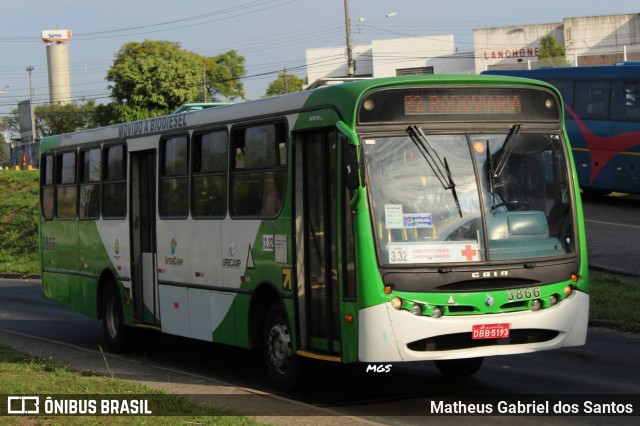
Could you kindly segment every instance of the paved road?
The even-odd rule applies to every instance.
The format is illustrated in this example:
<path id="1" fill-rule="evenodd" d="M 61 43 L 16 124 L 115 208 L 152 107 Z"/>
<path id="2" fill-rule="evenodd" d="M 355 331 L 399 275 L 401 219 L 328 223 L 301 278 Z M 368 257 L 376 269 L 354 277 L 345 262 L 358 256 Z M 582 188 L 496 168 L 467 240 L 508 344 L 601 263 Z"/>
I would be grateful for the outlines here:
<path id="1" fill-rule="evenodd" d="M 388 373 L 366 373 L 366 365 L 343 366 L 323 364 L 315 365 L 308 392 L 291 395 L 254 407 L 248 398 L 235 399 L 237 412 L 253 415 L 278 424 L 296 424 L 302 418 L 317 424 L 333 424 L 336 420 L 317 417 L 341 414 L 340 422 L 358 423 L 358 417 L 369 421 L 392 425 L 415 425 L 424 423 L 431 403 L 458 398 L 468 401 L 476 395 L 494 395 L 493 404 L 512 395 L 532 394 L 534 398 L 546 398 L 548 394 L 559 394 L 563 399 L 578 394 L 583 401 L 601 393 L 614 402 L 623 402 L 626 395 L 640 395 L 640 336 L 630 336 L 604 329 L 590 328 L 587 346 L 532 354 L 490 358 L 476 376 L 466 382 L 450 381 L 439 375 L 432 363 L 404 364 L 392 365 Z M 110 364 L 122 377 L 138 380 L 179 393 L 202 393 L 211 395 L 215 403 L 217 394 L 233 392 L 268 395 L 274 391 L 266 377 L 259 354 L 234 348 L 177 338 L 167 337 L 151 353 L 137 352 L 122 358 L 107 354 Z M 0 330 L 8 330 L 22 334 L 0 333 L 0 339 L 38 356 L 46 354 L 81 369 L 90 369 L 105 372 L 104 362 L 97 346 L 103 342 L 99 323 L 69 311 L 41 298 L 38 281 L 22 282 L 0 279 Z M 526 417 L 519 420 L 548 424 L 637 424 L 638 418 L 584 418 Z M 502 424 L 513 419 L 490 417 L 474 418 L 474 424 Z M 440 424 L 457 424 L 454 419 L 437 417 Z M 24 337 L 25 333 L 34 336 L 47 337 L 47 341 Z M 397 413 L 411 413 L 417 416 L 396 416 Z M 223 407 L 231 405 L 223 395 Z M 73 345 L 55 343 L 50 340 L 73 343 Z"/>

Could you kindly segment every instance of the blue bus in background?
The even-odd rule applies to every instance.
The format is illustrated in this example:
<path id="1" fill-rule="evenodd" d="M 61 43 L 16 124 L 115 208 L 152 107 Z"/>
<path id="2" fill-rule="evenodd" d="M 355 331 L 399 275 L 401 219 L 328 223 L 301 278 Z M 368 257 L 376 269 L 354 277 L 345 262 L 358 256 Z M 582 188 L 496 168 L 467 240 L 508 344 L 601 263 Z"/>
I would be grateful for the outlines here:
<path id="1" fill-rule="evenodd" d="M 580 186 L 586 192 L 605 194 L 612 192 L 640 193 L 640 62 L 622 62 L 614 65 L 558 68 L 543 68 L 532 70 L 493 70 L 482 72 L 486 74 L 516 76 L 546 81 L 560 90 L 565 104 L 565 117 L 566 127 L 571 144 Z"/>

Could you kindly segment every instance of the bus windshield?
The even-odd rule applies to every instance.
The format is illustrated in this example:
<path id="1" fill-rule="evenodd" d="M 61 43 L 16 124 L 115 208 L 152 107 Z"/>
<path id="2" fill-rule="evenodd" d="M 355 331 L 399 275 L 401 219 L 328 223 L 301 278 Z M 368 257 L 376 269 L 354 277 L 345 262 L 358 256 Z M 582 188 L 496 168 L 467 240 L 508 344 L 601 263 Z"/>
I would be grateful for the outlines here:
<path id="1" fill-rule="evenodd" d="M 515 124 L 508 133 L 427 134 L 410 129 L 404 134 L 363 138 L 369 191 L 381 264 L 400 265 L 484 262 L 555 257 L 574 253 L 576 249 L 568 180 L 568 164 L 559 134 L 528 133 Z M 433 158 L 442 165 L 433 166 Z M 416 141 L 416 133 L 420 133 L 420 142 Z"/>

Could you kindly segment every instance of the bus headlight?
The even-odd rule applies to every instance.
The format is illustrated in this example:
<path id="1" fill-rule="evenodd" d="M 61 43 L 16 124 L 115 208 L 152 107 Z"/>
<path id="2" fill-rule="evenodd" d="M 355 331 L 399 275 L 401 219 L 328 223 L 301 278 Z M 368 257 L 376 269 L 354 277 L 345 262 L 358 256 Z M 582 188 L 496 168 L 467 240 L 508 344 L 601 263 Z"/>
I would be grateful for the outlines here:
<path id="1" fill-rule="evenodd" d="M 538 311 L 542 308 L 542 304 L 541 300 L 537 299 L 531 301 L 531 310 L 534 311 Z"/>
<path id="2" fill-rule="evenodd" d="M 572 292 L 572 288 L 571 286 L 567 286 L 564 288 L 564 292 L 565 298 L 570 296 Z"/>
<path id="3" fill-rule="evenodd" d="M 423 312 L 422 306 L 418 304 L 414 304 L 412 308 L 411 309 L 411 313 L 417 316 L 421 316 Z"/>
<path id="4" fill-rule="evenodd" d="M 555 295 L 551 295 L 549 299 L 550 305 L 551 306 L 553 306 L 557 304 L 558 302 L 558 296 L 554 294 Z"/>
<path id="5" fill-rule="evenodd" d="M 397 297 L 392 298 L 390 302 L 392 307 L 397 310 L 400 310 L 402 306 L 402 301 L 399 297 L 395 296 Z"/>
<path id="6" fill-rule="evenodd" d="M 432 309 L 431 316 L 434 318 L 438 318 L 442 317 L 443 313 L 442 309 L 439 307 L 435 307 Z"/>

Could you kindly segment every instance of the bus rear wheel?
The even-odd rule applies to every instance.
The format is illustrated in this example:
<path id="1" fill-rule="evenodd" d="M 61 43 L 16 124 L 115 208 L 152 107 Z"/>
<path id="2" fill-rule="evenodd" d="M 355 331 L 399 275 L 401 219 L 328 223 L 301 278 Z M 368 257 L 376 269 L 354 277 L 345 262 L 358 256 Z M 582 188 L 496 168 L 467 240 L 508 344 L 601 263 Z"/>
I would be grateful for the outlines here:
<path id="1" fill-rule="evenodd" d="M 131 329 L 124 324 L 123 315 L 123 311 L 119 293 L 115 282 L 111 282 L 105 286 L 102 299 L 102 317 L 103 329 L 107 343 L 110 349 L 116 352 L 122 352 L 129 349 L 131 341 Z"/>
<path id="2" fill-rule="evenodd" d="M 299 356 L 294 354 L 292 348 L 292 340 L 291 331 L 284 311 L 280 303 L 274 301 L 268 309 L 265 319 L 265 325 L 263 341 L 264 354 L 268 374 L 273 383 L 279 388 L 285 391 L 291 391 L 295 389 L 299 386 L 301 377 L 302 361 Z"/>
<path id="3" fill-rule="evenodd" d="M 452 378 L 463 378 L 471 376 L 477 372 L 482 365 L 484 358 L 480 357 L 478 358 L 459 359 L 447 360 L 436 360 L 435 365 L 440 372 L 447 377 Z"/>

